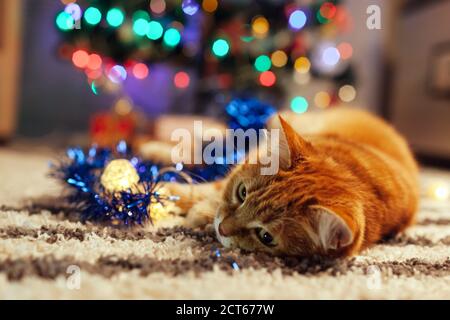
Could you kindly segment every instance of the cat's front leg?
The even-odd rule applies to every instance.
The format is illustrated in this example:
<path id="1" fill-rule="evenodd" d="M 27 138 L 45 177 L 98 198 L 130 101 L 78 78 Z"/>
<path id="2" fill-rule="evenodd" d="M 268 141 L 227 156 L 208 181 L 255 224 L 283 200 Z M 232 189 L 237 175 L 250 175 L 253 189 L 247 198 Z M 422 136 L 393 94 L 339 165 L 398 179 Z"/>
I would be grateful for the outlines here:
<path id="1" fill-rule="evenodd" d="M 176 196 L 180 199 L 174 203 L 178 210 L 179 214 L 185 216 L 184 225 L 188 227 L 202 227 L 213 222 L 216 212 L 221 200 L 224 181 L 218 181 L 213 183 L 191 184 L 170 183 L 164 184 L 164 188 L 171 196 Z"/>

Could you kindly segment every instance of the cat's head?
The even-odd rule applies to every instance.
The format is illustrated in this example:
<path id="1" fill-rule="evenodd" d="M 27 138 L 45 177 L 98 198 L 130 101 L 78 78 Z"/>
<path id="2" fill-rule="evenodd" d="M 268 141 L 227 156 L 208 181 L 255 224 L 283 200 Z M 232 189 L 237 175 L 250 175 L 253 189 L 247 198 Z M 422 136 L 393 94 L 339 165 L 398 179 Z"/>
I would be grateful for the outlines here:
<path id="1" fill-rule="evenodd" d="M 361 196 L 358 192 L 357 182 L 349 170 L 336 163 L 328 154 L 319 152 L 280 117 L 279 171 L 273 175 L 260 175 L 260 165 L 245 163 L 237 166 L 230 176 L 214 223 L 217 235 L 222 244 L 228 247 L 237 247 L 251 251 L 262 251 L 277 255 L 308 256 L 312 255 L 335 256 L 349 254 L 355 246 L 359 246 L 362 238 L 361 232 L 364 228 Z"/>

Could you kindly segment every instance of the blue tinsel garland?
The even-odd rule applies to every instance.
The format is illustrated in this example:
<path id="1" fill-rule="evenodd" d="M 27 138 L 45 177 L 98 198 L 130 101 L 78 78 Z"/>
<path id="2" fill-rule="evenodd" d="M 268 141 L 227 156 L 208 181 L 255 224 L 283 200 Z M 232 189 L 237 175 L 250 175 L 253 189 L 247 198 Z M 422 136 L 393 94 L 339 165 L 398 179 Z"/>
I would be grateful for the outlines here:
<path id="1" fill-rule="evenodd" d="M 81 212 L 82 220 L 88 220 L 129 226 L 143 223 L 151 219 L 151 215 L 148 211 L 150 203 L 158 202 L 163 205 L 167 201 L 176 200 L 176 196 L 167 197 L 157 193 L 157 187 L 159 183 L 170 181 L 181 181 L 179 175 L 175 172 L 165 172 L 160 174 L 162 167 L 149 161 L 144 161 L 132 155 L 125 142 L 120 142 L 115 150 L 93 147 L 86 152 L 79 148 L 71 148 L 67 150 L 67 156 L 61 160 L 59 164 L 52 165 L 51 175 L 71 187 L 72 191 L 69 201 L 77 205 Z M 263 129 L 268 118 L 275 112 L 274 108 L 255 99 L 237 99 L 230 102 L 226 109 L 229 119 L 229 127 L 233 129 Z M 106 192 L 100 182 L 100 178 L 106 165 L 114 159 L 128 159 L 136 169 L 140 179 L 140 185 L 144 191 L 136 193 L 130 190 L 112 194 Z M 214 165 L 191 167 L 183 171 L 187 173 L 199 182 L 216 180 L 226 175 L 230 168 L 225 158 L 218 158 Z M 177 170 L 184 170 L 181 165 Z M 239 156 L 235 153 L 234 160 Z"/>

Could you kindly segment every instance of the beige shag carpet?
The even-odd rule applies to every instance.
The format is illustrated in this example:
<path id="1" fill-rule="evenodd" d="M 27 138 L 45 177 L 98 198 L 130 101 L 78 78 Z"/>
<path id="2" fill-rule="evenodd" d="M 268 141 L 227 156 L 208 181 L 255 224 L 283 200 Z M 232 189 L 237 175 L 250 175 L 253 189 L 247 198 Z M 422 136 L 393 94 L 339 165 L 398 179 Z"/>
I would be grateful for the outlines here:
<path id="1" fill-rule="evenodd" d="M 376 246 L 351 259 L 332 262 L 324 261 L 274 258 L 263 255 L 242 253 L 223 249 L 209 231 L 193 230 L 175 227 L 137 229 L 133 231 L 108 228 L 78 222 L 58 198 L 62 191 L 60 186 L 47 176 L 50 153 L 2 148 L 0 152 L 0 299 L 216 299 L 446 299 L 450 299 L 450 200 L 437 200 L 427 195 L 428 189 L 441 181 L 450 187 L 450 176 L 446 172 L 426 170 L 422 173 L 423 196 L 417 224 L 405 233 Z"/>

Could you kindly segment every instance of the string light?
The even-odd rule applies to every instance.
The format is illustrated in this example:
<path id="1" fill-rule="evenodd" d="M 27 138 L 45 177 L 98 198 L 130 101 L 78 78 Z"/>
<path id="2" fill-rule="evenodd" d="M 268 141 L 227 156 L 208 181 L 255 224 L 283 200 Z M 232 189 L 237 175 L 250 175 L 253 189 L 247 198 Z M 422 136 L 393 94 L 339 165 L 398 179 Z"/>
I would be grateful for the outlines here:
<path id="1" fill-rule="evenodd" d="M 262 86 L 269 87 L 270 87 L 274 85 L 276 81 L 276 77 L 274 73 L 271 71 L 264 71 L 266 72 L 262 72 L 259 77 L 259 80 Z"/>
<path id="2" fill-rule="evenodd" d="M 330 96 L 327 92 L 323 91 L 321 91 L 317 93 L 314 98 L 315 105 L 320 108 L 326 108 L 330 105 L 331 101 L 331 97 Z"/>
<path id="3" fill-rule="evenodd" d="M 123 12 L 121 9 L 117 8 L 113 8 L 109 10 L 107 14 L 106 19 L 109 25 L 113 27 L 118 27 L 122 25 L 124 21 L 125 17 Z"/>
<path id="4" fill-rule="evenodd" d="M 292 12 L 289 17 L 289 24 L 291 27 L 292 28 L 296 30 L 300 30 L 302 28 L 306 25 L 307 19 L 306 14 L 301 10 L 296 10 Z"/>
<path id="5" fill-rule="evenodd" d="M 82 50 L 78 50 L 74 52 L 72 56 L 72 61 L 75 66 L 79 68 L 83 69 L 88 65 L 89 61 L 89 55 L 86 51 Z"/>
<path id="6" fill-rule="evenodd" d="M 182 5 L 182 9 L 184 13 L 191 16 L 196 14 L 198 12 L 199 8 L 199 4 L 194 0 L 183 0 Z"/>
<path id="7" fill-rule="evenodd" d="M 271 55 L 271 59 L 272 63 L 275 67 L 281 67 L 285 66 L 288 60 L 288 58 L 285 52 L 281 50 L 277 50 Z"/>
<path id="8" fill-rule="evenodd" d="M 148 22 L 150 21 L 150 16 L 148 12 L 143 10 L 136 10 L 138 11 L 134 12 L 132 19 L 134 23 L 135 22 L 140 19 L 143 19 Z"/>
<path id="9" fill-rule="evenodd" d="M 209 13 L 211 13 L 217 10 L 218 6 L 218 1 L 216 0 L 203 0 L 202 5 L 203 10 Z"/>
<path id="10" fill-rule="evenodd" d="M 177 29 L 173 28 L 169 28 L 164 34 L 164 36 L 163 40 L 166 45 L 170 47 L 174 47 L 178 45 L 181 39 L 181 37 L 180 33 Z"/>
<path id="11" fill-rule="evenodd" d="M 148 28 L 147 37 L 152 40 L 156 40 L 162 37 L 164 31 L 162 26 L 159 22 L 155 21 L 151 21 L 148 25 Z"/>
<path id="12" fill-rule="evenodd" d="M 223 57 L 227 55 L 229 51 L 230 47 L 227 41 L 223 39 L 218 39 L 214 41 L 212 48 L 213 54 L 217 56 L 218 57 Z"/>
<path id="13" fill-rule="evenodd" d="M 269 70 L 271 67 L 271 60 L 268 56 L 264 55 L 261 55 L 257 57 L 254 64 L 256 70 L 262 72 Z"/>
<path id="14" fill-rule="evenodd" d="M 182 72 L 182 71 L 175 74 L 174 81 L 175 86 L 180 89 L 184 89 L 188 87 L 190 83 L 190 79 L 189 75 L 186 72 Z"/>
<path id="15" fill-rule="evenodd" d="M 87 23 L 91 25 L 96 25 L 100 23 L 102 18 L 102 14 L 98 8 L 94 7 L 91 7 L 87 8 L 84 14 L 84 18 Z"/>
<path id="16" fill-rule="evenodd" d="M 132 69 L 133 74 L 136 78 L 141 80 L 147 78 L 147 77 L 149 73 L 148 67 L 144 64 L 142 63 L 136 63 L 138 64 L 134 65 L 133 70 Z"/>
<path id="17" fill-rule="evenodd" d="M 253 32 L 256 37 L 264 37 L 267 33 L 269 29 L 269 24 L 268 20 L 264 17 L 263 16 L 259 16 L 255 18 L 254 19 L 252 23 L 252 28 Z"/>
<path id="18" fill-rule="evenodd" d="M 299 113 L 303 113 L 307 111 L 308 107 L 308 102 L 305 98 L 301 96 L 296 96 L 298 97 L 294 97 L 291 102 L 291 108 L 294 112 Z"/>
<path id="19" fill-rule="evenodd" d="M 341 87 L 338 92 L 339 98 L 344 102 L 349 102 L 353 101 L 356 97 L 356 90 L 353 86 L 349 85 L 345 85 Z"/>
<path id="20" fill-rule="evenodd" d="M 311 65 L 311 64 L 310 60 L 306 57 L 300 57 L 295 60 L 294 67 L 297 72 L 305 74 L 309 72 Z"/>

